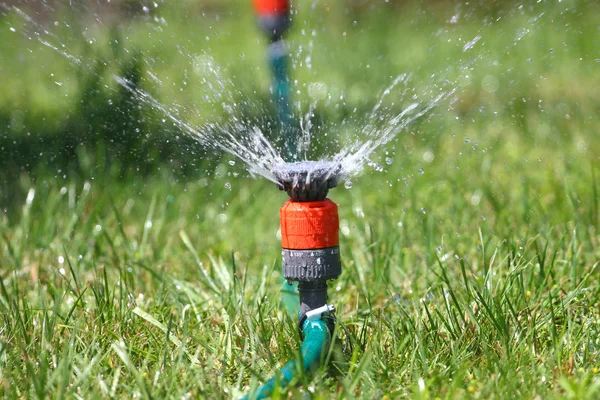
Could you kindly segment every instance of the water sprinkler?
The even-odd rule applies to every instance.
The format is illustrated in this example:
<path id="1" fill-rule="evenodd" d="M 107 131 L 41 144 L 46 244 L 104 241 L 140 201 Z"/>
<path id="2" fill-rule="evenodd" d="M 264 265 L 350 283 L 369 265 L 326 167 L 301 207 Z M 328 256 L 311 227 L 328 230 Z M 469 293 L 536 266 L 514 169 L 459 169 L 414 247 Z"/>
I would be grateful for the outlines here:
<path id="1" fill-rule="evenodd" d="M 339 222 L 337 205 L 327 198 L 328 191 L 339 183 L 339 163 L 306 161 L 283 164 L 273 169 L 279 188 L 287 192 L 290 198 L 280 209 L 280 217 L 282 244 L 283 276 L 290 282 L 297 282 L 300 298 L 300 327 L 309 312 L 327 305 L 327 282 L 336 279 L 341 273 L 341 264 L 339 248 Z"/>
<path id="2" fill-rule="evenodd" d="M 341 166 L 337 163 L 318 161 L 305 161 L 277 165 L 272 171 L 276 178 L 279 189 L 287 192 L 290 198 L 280 209 L 280 218 L 282 242 L 282 261 L 283 275 L 288 282 L 298 282 L 300 304 L 299 313 L 299 326 L 303 339 L 301 350 L 301 360 L 288 362 L 279 373 L 264 384 L 253 394 L 253 398 L 262 399 L 270 396 L 278 384 L 284 387 L 293 381 L 295 372 L 300 368 L 307 372 L 311 372 L 318 366 L 329 346 L 334 327 L 334 306 L 327 304 L 327 282 L 336 279 L 341 273 L 341 264 L 339 248 L 339 222 L 337 205 L 327 198 L 328 191 L 339 183 Z"/>

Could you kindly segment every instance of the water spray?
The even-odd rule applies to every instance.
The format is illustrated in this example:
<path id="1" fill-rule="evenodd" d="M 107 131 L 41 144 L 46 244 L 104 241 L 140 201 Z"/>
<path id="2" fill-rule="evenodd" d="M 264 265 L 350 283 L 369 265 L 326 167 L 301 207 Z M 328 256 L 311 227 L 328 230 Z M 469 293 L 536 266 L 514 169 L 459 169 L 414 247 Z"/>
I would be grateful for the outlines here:
<path id="1" fill-rule="evenodd" d="M 339 222 L 337 205 L 327 198 L 328 191 L 339 183 L 340 167 L 338 163 L 307 161 L 283 164 L 275 167 L 272 171 L 278 182 L 279 189 L 287 192 L 290 198 L 280 209 L 280 217 L 282 244 L 282 263 L 283 275 L 289 283 L 298 282 L 298 288 L 300 301 L 298 314 L 300 331 L 303 337 L 301 349 L 301 361 L 291 361 L 274 377 L 257 389 L 253 398 L 262 399 L 270 396 L 278 384 L 285 388 L 293 379 L 296 372 L 300 369 L 306 372 L 311 372 L 318 366 L 330 343 L 334 327 L 334 306 L 328 304 L 327 285 L 328 281 L 336 279 L 341 273 L 341 263 L 339 247 Z"/>

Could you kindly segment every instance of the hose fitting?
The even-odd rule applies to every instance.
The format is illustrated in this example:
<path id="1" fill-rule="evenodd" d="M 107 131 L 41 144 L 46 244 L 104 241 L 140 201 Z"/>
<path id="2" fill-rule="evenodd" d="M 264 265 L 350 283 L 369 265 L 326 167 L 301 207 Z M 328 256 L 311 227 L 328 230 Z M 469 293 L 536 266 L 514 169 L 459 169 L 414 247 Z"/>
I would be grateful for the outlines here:
<path id="1" fill-rule="evenodd" d="M 283 276 L 289 281 L 298 281 L 300 298 L 300 326 L 304 319 L 304 315 L 312 310 L 320 308 L 327 303 L 327 281 L 338 278 L 341 273 L 341 264 L 339 246 L 339 221 L 337 207 L 331 200 L 308 202 L 287 201 L 280 211 L 280 217 L 282 240 Z"/>
<path id="2" fill-rule="evenodd" d="M 286 279 L 302 282 L 307 282 L 336 279 L 341 274 L 341 266 L 339 250 L 339 222 L 337 205 L 327 198 L 323 201 L 309 202 L 301 202 L 287 201 L 280 210 L 280 218 L 282 241 L 283 272 Z"/>
<path id="3" fill-rule="evenodd" d="M 260 26 L 268 36 L 272 43 L 280 40 L 287 29 L 289 28 L 290 22 L 289 13 L 290 11 L 289 0 L 253 0 L 254 8 L 258 18 Z"/>
<path id="4" fill-rule="evenodd" d="M 335 163 L 306 161 L 302 162 L 284 164 L 275 168 L 273 171 L 279 183 L 280 189 L 285 190 L 292 198 L 280 208 L 280 219 L 282 242 L 283 275 L 286 280 L 299 282 L 300 308 L 299 319 L 300 329 L 308 315 L 316 309 L 320 309 L 327 304 L 327 282 L 338 278 L 341 273 L 341 264 L 339 246 L 339 221 L 337 204 L 326 198 L 329 189 L 337 185 L 339 166 Z M 327 325 L 333 330 L 332 318 Z"/>

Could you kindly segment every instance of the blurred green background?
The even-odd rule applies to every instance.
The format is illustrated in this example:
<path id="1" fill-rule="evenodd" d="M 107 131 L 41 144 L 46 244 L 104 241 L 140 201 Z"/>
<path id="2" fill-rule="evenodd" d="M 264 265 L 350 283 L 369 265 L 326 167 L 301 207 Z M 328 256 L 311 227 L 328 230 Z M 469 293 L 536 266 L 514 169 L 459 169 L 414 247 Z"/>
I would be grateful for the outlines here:
<path id="1" fill-rule="evenodd" d="M 136 86 L 150 93 L 194 127 L 211 121 L 223 125 L 234 116 L 262 128 L 276 144 L 278 132 L 269 132 L 273 108 L 269 96 L 270 75 L 265 61 L 266 42 L 256 23 L 248 0 L 167 2 L 113 1 L 109 3 L 5 1 L 0 22 L 0 128 L 1 203 L 10 205 L 27 186 L 27 179 L 37 176 L 99 178 L 112 169 L 111 177 L 152 174 L 161 166 L 194 179 L 213 169 L 221 156 L 186 136 L 161 113 L 139 100 L 116 82 L 115 75 L 130 80 Z M 335 139 L 354 138 L 369 119 L 369 114 L 384 89 L 400 74 L 412 73 L 408 86 L 419 96 L 454 87 L 457 94 L 412 128 L 413 137 L 396 142 L 400 146 L 419 140 L 435 150 L 451 131 L 489 143 L 506 138 L 514 131 L 515 145 L 560 149 L 577 141 L 594 154 L 599 150 L 591 135 L 600 101 L 598 65 L 598 5 L 591 1 L 544 2 L 528 5 L 511 2 L 483 1 L 467 3 L 447 1 L 300 1 L 294 3 L 293 27 L 288 38 L 293 61 L 294 96 L 298 117 L 311 120 L 315 137 L 315 158 L 341 146 Z M 399 113 L 408 102 L 394 91 L 385 101 L 390 116 Z M 25 180 L 20 190 L 14 187 L 18 176 Z M 227 111 L 221 104 L 229 104 L 233 111 Z M 472 48 L 465 50 L 465 45 L 473 40 Z M 10 9 L 15 4 L 22 12 Z"/>

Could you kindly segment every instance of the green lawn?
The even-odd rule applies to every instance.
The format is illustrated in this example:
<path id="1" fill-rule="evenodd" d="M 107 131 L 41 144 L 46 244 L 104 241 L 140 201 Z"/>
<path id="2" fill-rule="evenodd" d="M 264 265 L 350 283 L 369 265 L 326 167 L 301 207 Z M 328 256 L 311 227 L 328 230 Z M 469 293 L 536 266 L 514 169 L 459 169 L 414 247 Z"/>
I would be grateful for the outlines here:
<path id="1" fill-rule="evenodd" d="M 410 5 L 335 1 L 301 2 L 289 44 L 296 58 L 297 100 L 305 113 L 317 88 L 326 87 L 328 95 L 313 106 L 317 155 L 365 135 L 361 133 L 382 91 L 400 73 L 412 73 L 407 88 L 393 92 L 383 104 L 389 116 L 401 111 L 413 94 L 426 101 L 438 90 L 457 88 L 454 97 L 444 101 L 371 157 L 384 168 L 366 166 L 363 174 L 329 192 L 339 206 L 343 273 L 330 287 L 330 301 L 336 305 L 340 340 L 330 355 L 331 364 L 278 396 L 282 398 L 441 398 L 594 399 L 600 397 L 600 140 L 600 62 L 599 7 L 591 1 L 544 2 L 521 9 L 517 4 L 473 6 L 438 3 Z M 183 173 L 175 166 L 195 149 L 177 149 L 149 172 L 136 171 L 135 157 L 105 160 L 92 139 L 71 152 L 78 163 L 16 158 L 11 163 L 20 162 L 0 187 L 0 395 L 12 398 L 236 398 L 260 384 L 296 355 L 300 344 L 296 320 L 285 313 L 281 304 L 279 210 L 286 198 L 272 183 L 248 177 L 241 162 L 230 165 L 230 157 L 204 157 Z M 86 59 L 80 67 L 38 42 L 8 29 L 25 27 L 17 15 L 0 19 L 0 121 L 12 121 L 0 134 L 0 158 L 13 157 L 4 145 L 55 135 L 83 135 L 70 120 L 92 118 L 89 137 L 119 130 L 101 125 L 113 108 L 101 109 L 119 88 L 111 77 L 132 64 L 123 49 L 137 49 L 143 87 L 169 107 L 179 104 L 182 118 L 193 124 L 224 120 L 224 110 L 202 84 L 205 68 L 192 77 L 195 63 L 220 65 L 219 77 L 232 87 L 232 101 L 249 100 L 235 113 L 259 120 L 269 113 L 267 69 L 264 63 L 264 47 L 246 3 L 237 1 L 192 12 L 190 6 L 160 8 L 167 24 L 136 18 L 111 33 L 107 23 L 88 27 L 98 47 L 86 50 L 77 35 L 83 28 L 53 27 L 71 55 Z M 141 136 L 169 138 L 173 131 L 160 126 L 161 114 L 142 106 Z M 80 94 L 99 76 L 104 80 L 95 98 Z M 108 44 L 109 35 L 120 35 L 122 50 Z M 94 71 L 101 56 L 108 66 Z"/>

